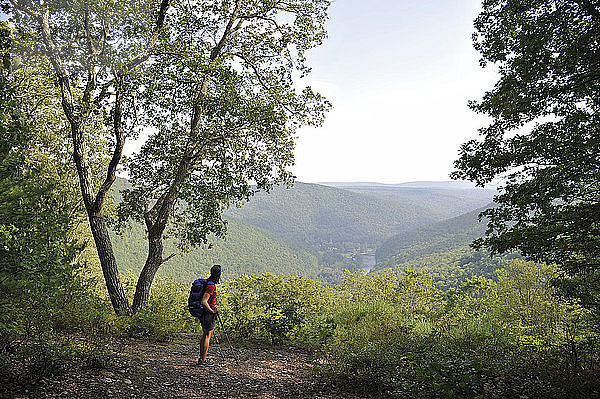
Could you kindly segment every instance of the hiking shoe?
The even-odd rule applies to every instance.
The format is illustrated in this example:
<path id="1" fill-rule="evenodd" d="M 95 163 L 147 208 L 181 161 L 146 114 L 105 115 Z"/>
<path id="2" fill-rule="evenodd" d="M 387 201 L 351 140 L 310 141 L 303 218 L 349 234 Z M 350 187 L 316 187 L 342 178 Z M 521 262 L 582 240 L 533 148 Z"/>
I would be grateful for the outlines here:
<path id="1" fill-rule="evenodd" d="M 212 367 L 216 365 L 209 359 L 207 359 L 204 361 L 200 359 L 198 359 L 198 366 L 205 367 Z"/>

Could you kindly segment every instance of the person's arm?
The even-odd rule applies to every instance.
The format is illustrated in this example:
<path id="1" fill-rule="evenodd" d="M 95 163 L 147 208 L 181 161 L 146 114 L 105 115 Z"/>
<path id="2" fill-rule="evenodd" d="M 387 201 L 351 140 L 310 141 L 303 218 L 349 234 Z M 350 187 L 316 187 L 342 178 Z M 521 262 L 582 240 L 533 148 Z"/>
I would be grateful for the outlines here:
<path id="1" fill-rule="evenodd" d="M 216 305 L 215 305 L 214 309 L 209 305 L 208 301 L 210 297 L 210 293 L 206 292 L 205 292 L 202 299 L 202 304 L 209 312 L 213 313 L 217 313 L 218 311 L 218 309 Z"/>

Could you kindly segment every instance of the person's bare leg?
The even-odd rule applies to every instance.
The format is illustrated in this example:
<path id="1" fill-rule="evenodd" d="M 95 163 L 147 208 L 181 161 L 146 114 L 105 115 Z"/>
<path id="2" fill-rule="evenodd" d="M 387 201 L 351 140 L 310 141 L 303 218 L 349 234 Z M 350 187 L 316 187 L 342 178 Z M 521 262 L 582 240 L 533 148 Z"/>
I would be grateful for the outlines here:
<path id="1" fill-rule="evenodd" d="M 201 342 L 201 359 L 202 361 L 206 361 L 208 351 L 210 343 L 210 340 L 214 331 L 215 330 L 211 330 L 207 331 L 203 330 L 203 334 Z"/>

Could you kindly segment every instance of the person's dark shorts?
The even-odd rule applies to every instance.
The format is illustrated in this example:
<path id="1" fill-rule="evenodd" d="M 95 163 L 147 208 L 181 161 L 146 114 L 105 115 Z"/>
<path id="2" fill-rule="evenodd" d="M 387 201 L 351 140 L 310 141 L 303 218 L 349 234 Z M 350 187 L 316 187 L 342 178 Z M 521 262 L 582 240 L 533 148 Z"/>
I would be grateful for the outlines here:
<path id="1" fill-rule="evenodd" d="M 201 323 L 202 329 L 206 331 L 214 330 L 216 326 L 216 321 L 217 313 L 203 312 L 199 318 Z"/>

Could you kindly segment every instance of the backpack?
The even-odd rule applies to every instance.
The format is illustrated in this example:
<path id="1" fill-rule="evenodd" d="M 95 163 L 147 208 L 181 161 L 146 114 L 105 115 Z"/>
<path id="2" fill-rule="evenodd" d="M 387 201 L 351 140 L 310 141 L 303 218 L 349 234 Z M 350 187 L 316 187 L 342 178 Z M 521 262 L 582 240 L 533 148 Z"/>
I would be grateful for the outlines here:
<path id="1" fill-rule="evenodd" d="M 188 300 L 188 309 L 191 315 L 195 317 L 200 317 L 204 310 L 204 306 L 202 304 L 202 300 L 205 290 L 208 285 L 214 285 L 214 282 L 210 281 L 206 279 L 196 279 L 192 284 L 190 294 Z M 216 294 L 216 289 L 209 299 L 209 303 Z"/>

